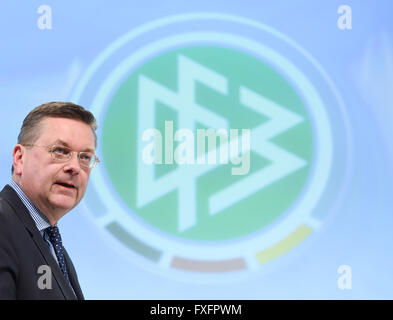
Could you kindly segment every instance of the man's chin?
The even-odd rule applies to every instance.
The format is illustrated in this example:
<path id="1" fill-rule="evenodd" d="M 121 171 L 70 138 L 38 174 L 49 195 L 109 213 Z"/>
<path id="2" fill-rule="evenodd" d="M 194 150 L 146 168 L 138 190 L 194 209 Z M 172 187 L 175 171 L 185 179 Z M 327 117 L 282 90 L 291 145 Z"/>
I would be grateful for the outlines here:
<path id="1" fill-rule="evenodd" d="M 73 209 L 79 202 L 76 201 L 75 197 L 73 197 L 62 195 L 57 195 L 57 196 L 50 199 L 51 204 L 52 208 L 53 208 L 59 211 L 64 211 L 64 213 L 65 213 Z"/>

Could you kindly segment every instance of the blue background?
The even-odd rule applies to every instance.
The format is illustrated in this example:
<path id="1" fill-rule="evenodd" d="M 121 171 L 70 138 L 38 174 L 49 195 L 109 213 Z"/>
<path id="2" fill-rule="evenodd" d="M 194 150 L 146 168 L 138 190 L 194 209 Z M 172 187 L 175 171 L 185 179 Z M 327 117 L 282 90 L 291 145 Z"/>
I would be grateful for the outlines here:
<path id="1" fill-rule="evenodd" d="M 344 101 L 349 120 L 352 139 L 352 163 L 353 173 L 350 178 L 350 186 L 342 203 L 324 230 L 294 256 L 290 259 L 284 259 L 268 272 L 253 271 L 239 277 L 229 274 L 217 281 L 201 282 L 185 275 L 179 279 L 155 271 L 153 266 L 148 268 L 115 250 L 112 245 L 81 208 L 77 207 L 60 221 L 63 241 L 75 264 L 86 299 L 340 299 L 392 299 L 393 277 L 393 196 L 393 142 L 393 1 L 352 1 L 348 0 L 312 1 L 289 0 L 265 1 L 207 1 L 203 0 L 193 1 L 25 1 L 0 1 L 0 37 L 1 41 L 0 60 L 0 186 L 10 181 L 12 151 L 23 119 L 32 108 L 44 102 L 70 100 L 73 88 L 93 59 L 114 40 L 137 26 L 168 15 L 198 12 L 211 12 L 238 15 L 257 21 L 274 28 L 295 41 L 309 52 L 323 67 L 338 89 Z M 337 8 L 344 3 L 352 7 L 352 30 L 340 30 L 337 26 Z M 52 7 L 52 30 L 41 30 L 37 27 L 38 7 L 44 4 Z M 339 290 L 337 283 L 339 276 L 337 270 L 340 265 L 349 265 L 352 270 L 352 290 Z"/>

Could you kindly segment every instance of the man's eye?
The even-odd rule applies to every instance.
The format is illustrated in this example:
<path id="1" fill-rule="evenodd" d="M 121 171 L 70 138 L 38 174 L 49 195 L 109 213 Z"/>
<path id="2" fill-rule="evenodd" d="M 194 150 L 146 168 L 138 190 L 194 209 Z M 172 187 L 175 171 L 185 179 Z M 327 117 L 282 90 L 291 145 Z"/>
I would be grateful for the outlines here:
<path id="1" fill-rule="evenodd" d="M 55 149 L 54 147 L 54 152 L 57 154 L 61 155 L 65 155 L 69 154 L 69 152 L 66 148 L 60 147 L 56 147 Z"/>
<path id="2" fill-rule="evenodd" d="M 90 162 L 92 158 L 92 155 L 88 154 L 81 154 L 81 160 L 88 162 Z"/>

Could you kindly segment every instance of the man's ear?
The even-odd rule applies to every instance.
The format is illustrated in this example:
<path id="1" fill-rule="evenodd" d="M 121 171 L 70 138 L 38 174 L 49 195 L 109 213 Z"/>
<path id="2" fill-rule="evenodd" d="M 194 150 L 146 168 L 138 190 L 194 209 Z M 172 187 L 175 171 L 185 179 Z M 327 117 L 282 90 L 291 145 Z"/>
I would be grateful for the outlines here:
<path id="1" fill-rule="evenodd" d="M 23 164 L 25 152 L 25 148 L 20 144 L 18 144 L 14 147 L 13 154 L 13 160 L 14 174 L 19 175 L 23 174 L 22 173 Z"/>

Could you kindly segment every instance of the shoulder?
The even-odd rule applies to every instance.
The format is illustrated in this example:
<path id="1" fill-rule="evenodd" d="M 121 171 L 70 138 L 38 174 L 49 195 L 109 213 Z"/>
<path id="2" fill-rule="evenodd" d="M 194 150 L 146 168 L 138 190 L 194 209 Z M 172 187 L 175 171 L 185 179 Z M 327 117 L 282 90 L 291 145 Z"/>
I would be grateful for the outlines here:
<path id="1" fill-rule="evenodd" d="M 5 192 L 6 186 L 0 194 L 0 219 L 4 221 L 5 220 L 11 219 L 14 215 L 15 217 L 15 212 L 10 203 L 10 199 L 9 198 L 5 196 Z"/>
<path id="2" fill-rule="evenodd" d="M 3 198 L 0 195 L 0 221 L 4 223 L 5 222 L 8 220 L 12 219 L 15 214 L 14 211 L 8 201 Z M 0 226 L 1 228 L 1 224 Z"/>
<path id="3" fill-rule="evenodd" d="M 0 192 L 0 228 L 1 232 L 6 233 L 10 232 L 10 229 L 12 229 L 14 225 L 18 223 L 19 221 L 18 217 L 17 217 L 15 209 L 14 209 L 12 204 L 14 200 L 11 196 L 11 198 L 3 191 L 8 187 L 9 190 L 11 188 L 7 186 Z M 6 189 L 7 193 L 11 191 Z"/>
<path id="4" fill-rule="evenodd" d="M 23 246 L 29 238 L 27 235 L 32 236 L 32 232 L 36 231 L 38 232 L 33 220 L 30 216 L 28 210 L 20 199 L 18 195 L 14 190 L 14 189 L 7 185 L 0 193 L 0 242 L 3 241 L 0 245 L 1 246 L 8 241 L 19 244 L 22 248 Z"/>
<path id="5" fill-rule="evenodd" d="M 9 200 L 2 196 L 4 192 L 1 192 L 0 195 L 0 261 L 0 269 L 4 269 L 5 264 L 9 264 L 10 261 L 16 261 L 15 251 L 16 247 L 17 234 L 18 224 L 19 224 L 18 219 L 14 210 L 9 202 Z M 0 271 L 0 279 L 2 275 Z"/>
<path id="6" fill-rule="evenodd" d="M 11 230 L 16 221 L 15 220 L 15 213 L 12 208 L 5 200 L 0 198 L 0 233 L 3 237 L 0 236 L 1 239 L 7 235 L 11 234 Z"/>

